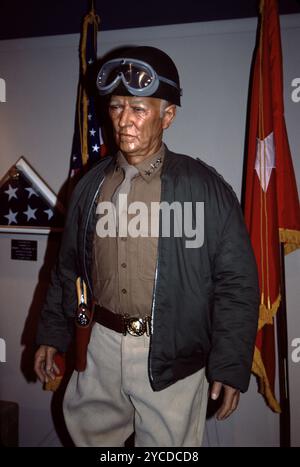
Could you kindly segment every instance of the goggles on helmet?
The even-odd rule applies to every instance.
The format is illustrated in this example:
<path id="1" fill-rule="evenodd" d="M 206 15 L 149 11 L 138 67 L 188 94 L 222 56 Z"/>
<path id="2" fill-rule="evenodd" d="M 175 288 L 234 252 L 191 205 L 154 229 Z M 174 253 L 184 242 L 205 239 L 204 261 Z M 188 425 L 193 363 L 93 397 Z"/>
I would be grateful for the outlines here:
<path id="1" fill-rule="evenodd" d="M 181 91 L 178 85 L 173 81 L 157 74 L 153 68 L 147 63 L 138 59 L 122 58 L 118 58 L 106 62 L 101 68 L 97 77 L 97 86 L 100 95 L 104 95 L 112 93 L 118 86 L 122 82 L 130 94 L 137 96 L 150 96 L 154 94 L 158 88 L 160 81 L 176 88 L 180 93 Z"/>

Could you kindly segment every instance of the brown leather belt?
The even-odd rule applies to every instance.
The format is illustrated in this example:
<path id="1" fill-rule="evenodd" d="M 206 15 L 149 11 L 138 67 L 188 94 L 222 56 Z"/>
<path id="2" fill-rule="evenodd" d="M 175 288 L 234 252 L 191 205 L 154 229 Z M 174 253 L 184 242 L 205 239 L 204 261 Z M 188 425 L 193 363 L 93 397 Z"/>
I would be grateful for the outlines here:
<path id="1" fill-rule="evenodd" d="M 141 336 L 145 334 L 145 332 L 148 337 L 150 334 L 151 316 L 147 316 L 144 318 L 132 317 L 128 315 L 117 314 L 112 312 L 106 308 L 95 304 L 94 307 L 94 312 L 93 319 L 100 324 L 108 328 L 124 335 L 128 333 L 133 336 Z"/>

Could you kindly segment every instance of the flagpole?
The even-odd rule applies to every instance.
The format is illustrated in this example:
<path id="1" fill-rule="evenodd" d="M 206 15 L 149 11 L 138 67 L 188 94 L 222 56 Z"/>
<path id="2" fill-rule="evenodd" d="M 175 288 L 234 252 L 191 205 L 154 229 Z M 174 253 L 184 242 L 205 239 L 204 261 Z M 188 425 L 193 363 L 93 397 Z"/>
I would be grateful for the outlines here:
<path id="1" fill-rule="evenodd" d="M 288 341 L 287 322 L 286 299 L 285 274 L 285 262 L 284 243 L 280 243 L 280 271 L 281 293 L 281 301 L 279 309 L 276 315 L 277 341 L 278 355 L 278 366 L 279 382 L 280 404 L 281 408 L 280 419 L 280 447 L 291 447 L 290 407 L 289 386 L 288 357 Z"/>

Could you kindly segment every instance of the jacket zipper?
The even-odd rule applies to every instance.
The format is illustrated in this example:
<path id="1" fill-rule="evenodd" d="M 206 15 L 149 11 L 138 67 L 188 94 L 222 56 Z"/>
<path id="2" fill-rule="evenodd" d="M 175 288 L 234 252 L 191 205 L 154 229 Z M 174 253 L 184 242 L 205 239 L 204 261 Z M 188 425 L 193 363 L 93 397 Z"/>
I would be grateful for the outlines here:
<path id="1" fill-rule="evenodd" d="M 104 177 L 97 189 L 93 198 L 90 206 L 84 231 L 83 250 L 83 259 L 84 273 L 87 283 L 91 296 L 93 295 L 91 284 L 88 276 L 86 262 L 86 238 L 89 221 L 94 204 L 99 192 L 102 185 L 104 181 L 105 177 Z"/>
<path id="2" fill-rule="evenodd" d="M 157 258 L 155 272 L 154 284 L 152 301 L 151 312 L 151 331 L 150 335 L 149 352 L 149 358 L 148 367 L 149 377 L 152 384 L 154 380 L 153 376 L 151 361 L 152 337 L 154 330 L 155 306 L 156 308 L 156 295 L 158 278 L 159 270 L 159 263 L 160 237 L 158 241 Z M 163 180 L 161 182 L 161 191 L 160 202 L 162 202 L 164 189 Z M 153 388 L 153 383 L 152 386 Z"/>
<path id="3" fill-rule="evenodd" d="M 158 276 L 159 258 L 159 249 L 158 251 L 158 255 L 156 265 L 154 283 L 153 295 L 152 299 L 151 314 L 151 331 L 150 336 L 149 357 L 149 376 L 151 381 L 153 382 L 153 378 L 151 362 L 151 358 L 152 336 L 154 329 L 154 320 L 156 300 L 156 296 L 157 280 Z"/>

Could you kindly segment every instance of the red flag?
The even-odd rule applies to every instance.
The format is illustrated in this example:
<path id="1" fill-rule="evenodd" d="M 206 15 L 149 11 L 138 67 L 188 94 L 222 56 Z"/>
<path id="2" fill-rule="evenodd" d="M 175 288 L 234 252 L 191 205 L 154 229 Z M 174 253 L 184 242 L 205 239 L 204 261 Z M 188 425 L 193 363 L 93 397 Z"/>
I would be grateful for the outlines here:
<path id="1" fill-rule="evenodd" d="M 252 370 L 260 379 L 260 392 L 264 395 L 269 406 L 276 412 L 281 412 L 274 393 L 275 371 L 275 353 L 274 318 L 281 300 L 280 287 L 280 241 L 284 243 L 286 254 L 300 247 L 300 214 L 298 196 L 286 129 L 284 115 L 281 40 L 277 0 L 260 0 L 260 19 L 257 46 L 253 74 L 249 127 L 245 199 L 245 218 L 255 254 L 259 272 L 261 298 L 258 331 L 257 336 Z"/>

